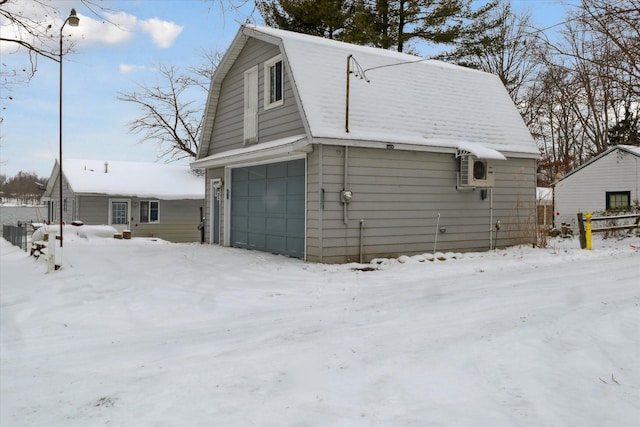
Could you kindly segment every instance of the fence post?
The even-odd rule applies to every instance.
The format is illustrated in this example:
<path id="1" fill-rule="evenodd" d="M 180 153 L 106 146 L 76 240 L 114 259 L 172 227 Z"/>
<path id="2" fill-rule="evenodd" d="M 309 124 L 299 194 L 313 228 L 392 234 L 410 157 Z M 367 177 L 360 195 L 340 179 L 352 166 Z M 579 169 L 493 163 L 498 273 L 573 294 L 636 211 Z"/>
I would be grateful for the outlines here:
<path id="1" fill-rule="evenodd" d="M 591 212 L 587 211 L 585 215 L 586 219 L 585 231 L 586 245 L 586 249 L 588 250 L 592 250 L 592 231 L 591 220 L 592 216 Z"/>
<path id="2" fill-rule="evenodd" d="M 585 249 L 586 245 L 586 241 L 584 223 L 583 215 L 580 211 L 577 215 L 578 222 L 579 234 L 580 247 L 581 249 Z"/>

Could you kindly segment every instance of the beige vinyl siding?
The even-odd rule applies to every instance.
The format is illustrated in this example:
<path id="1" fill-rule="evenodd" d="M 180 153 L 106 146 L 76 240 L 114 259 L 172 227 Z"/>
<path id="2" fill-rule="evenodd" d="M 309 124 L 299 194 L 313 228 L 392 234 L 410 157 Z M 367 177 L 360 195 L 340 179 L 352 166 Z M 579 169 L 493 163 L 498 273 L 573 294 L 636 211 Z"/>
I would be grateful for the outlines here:
<path id="1" fill-rule="evenodd" d="M 294 95 L 288 70 L 286 66 L 284 72 L 284 102 L 282 106 L 264 110 L 264 62 L 280 54 L 278 46 L 268 44 L 254 39 L 249 39 L 236 61 L 222 81 L 220 95 L 215 113 L 215 118 L 209 148 L 207 155 L 211 155 L 233 149 L 244 147 L 243 137 L 244 115 L 244 72 L 258 64 L 258 143 L 270 141 L 289 136 L 303 134 L 305 131 Z"/>
<path id="2" fill-rule="evenodd" d="M 489 250 L 489 231 L 491 219 L 491 202 L 489 192 L 485 200 L 481 200 L 481 190 L 456 190 L 456 173 L 458 162 L 453 154 L 448 154 L 357 148 L 348 148 L 347 190 L 353 191 L 353 199 L 348 208 L 348 225 L 344 224 L 340 193 L 344 185 L 344 147 L 324 146 L 310 154 L 308 164 L 308 216 L 307 257 L 308 261 L 337 262 L 358 261 L 360 256 L 360 219 L 364 220 L 364 261 L 374 258 L 433 252 L 438 212 L 440 215 L 440 227 L 446 228 L 446 232 L 438 234 L 437 251 Z M 503 246 L 517 242 L 530 242 L 532 238 L 529 216 L 535 212 L 534 160 L 511 159 L 503 162 L 494 162 L 496 173 L 496 185 L 493 191 L 493 222 L 500 220 L 502 225 L 497 244 Z M 321 187 L 325 192 L 324 210 L 319 210 Z M 321 178 L 319 161 L 320 151 L 324 159 Z M 320 246 L 324 250 L 320 257 Z"/>
<path id="3" fill-rule="evenodd" d="M 79 195 L 75 197 L 78 215 L 75 217 L 87 225 L 107 225 L 109 220 L 109 199 L 121 199 L 130 201 L 131 216 L 129 226 L 132 237 L 154 237 L 173 242 L 200 242 L 200 232 L 197 228 L 200 221 L 200 207 L 204 207 L 204 200 L 185 199 L 177 200 L 164 200 L 156 198 L 140 198 L 131 196 L 113 195 Z M 159 223 L 140 223 L 140 200 L 151 200 L 159 202 Z"/>
<path id="4" fill-rule="evenodd" d="M 132 237 L 156 237 L 165 240 L 178 243 L 183 242 L 200 242 L 200 230 L 196 229 L 200 221 L 200 207 L 203 207 L 204 201 L 187 199 L 177 200 L 165 200 L 149 198 L 143 198 L 139 199 L 132 199 L 132 203 L 135 200 L 132 210 L 132 215 L 134 219 L 131 225 Z M 159 223 L 140 223 L 140 200 L 159 200 Z"/>

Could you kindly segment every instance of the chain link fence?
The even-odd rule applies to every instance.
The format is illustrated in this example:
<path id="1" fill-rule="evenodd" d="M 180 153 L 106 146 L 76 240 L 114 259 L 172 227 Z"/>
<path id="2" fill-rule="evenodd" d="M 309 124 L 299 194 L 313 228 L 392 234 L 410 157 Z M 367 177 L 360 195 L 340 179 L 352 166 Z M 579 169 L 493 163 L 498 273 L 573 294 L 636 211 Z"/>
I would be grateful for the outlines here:
<path id="1" fill-rule="evenodd" d="M 2 228 L 2 232 L 3 238 L 11 243 L 16 246 L 18 246 L 25 251 L 27 251 L 28 242 L 27 235 L 27 224 L 19 223 L 17 226 L 13 225 L 7 225 L 3 224 Z"/>

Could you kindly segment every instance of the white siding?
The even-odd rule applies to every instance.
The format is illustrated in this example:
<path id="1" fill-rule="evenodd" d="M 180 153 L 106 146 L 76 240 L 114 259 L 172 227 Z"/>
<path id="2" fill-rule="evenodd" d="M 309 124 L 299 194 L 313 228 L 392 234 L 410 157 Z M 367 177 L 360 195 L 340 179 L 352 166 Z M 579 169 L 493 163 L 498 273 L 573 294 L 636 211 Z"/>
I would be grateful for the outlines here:
<path id="1" fill-rule="evenodd" d="M 640 199 L 640 195 L 638 191 L 640 183 L 640 157 L 619 149 L 615 149 L 610 152 L 571 174 L 559 182 L 555 187 L 555 225 L 559 226 L 561 222 L 569 222 L 575 232 L 577 228 L 577 212 L 592 212 L 603 211 L 606 207 L 606 192 L 630 191 L 631 195 L 631 201 Z"/>

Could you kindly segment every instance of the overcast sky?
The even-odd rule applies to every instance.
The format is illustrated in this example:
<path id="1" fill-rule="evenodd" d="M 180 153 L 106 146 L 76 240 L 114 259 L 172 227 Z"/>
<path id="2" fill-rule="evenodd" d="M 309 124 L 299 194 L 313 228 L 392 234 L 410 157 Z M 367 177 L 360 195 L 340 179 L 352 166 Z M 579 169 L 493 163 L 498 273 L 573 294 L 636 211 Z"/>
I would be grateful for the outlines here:
<path id="1" fill-rule="evenodd" d="M 178 65 L 185 68 L 202 63 L 200 52 L 205 51 L 225 51 L 242 23 L 248 19 L 259 25 L 264 24 L 250 1 L 240 10 L 222 10 L 219 1 L 187 0 L 105 0 L 98 3 L 106 9 L 97 11 L 107 20 L 101 19 L 78 0 L 53 0 L 61 15 L 52 22 L 53 34 L 57 40 L 60 26 L 73 7 L 81 19 L 78 27 L 65 26 L 64 35 L 75 42 L 74 53 L 64 56 L 63 71 L 63 158 L 77 158 L 103 160 L 159 161 L 160 150 L 153 142 L 140 143 L 141 135 L 129 133 L 127 123 L 141 115 L 134 105 L 116 99 L 119 92 L 130 92 L 140 83 L 153 84 L 156 80 L 155 66 L 159 63 Z M 13 177 L 18 171 L 33 172 L 48 178 L 59 151 L 59 67 L 57 62 L 40 58 L 37 73 L 28 85 L 12 88 L 10 92 L 4 87 L 0 96 L 2 121 L 0 125 L 0 173 Z M 576 4 L 579 0 L 512 0 L 516 10 L 528 9 L 532 12 L 535 26 L 544 27 L 564 21 L 564 9 Z M 28 56 L 12 47 L 1 45 L 2 66 L 28 65 Z M 33 0 L 20 0 L 21 6 Z M 200 102 L 204 103 L 207 94 L 203 94 Z"/>

